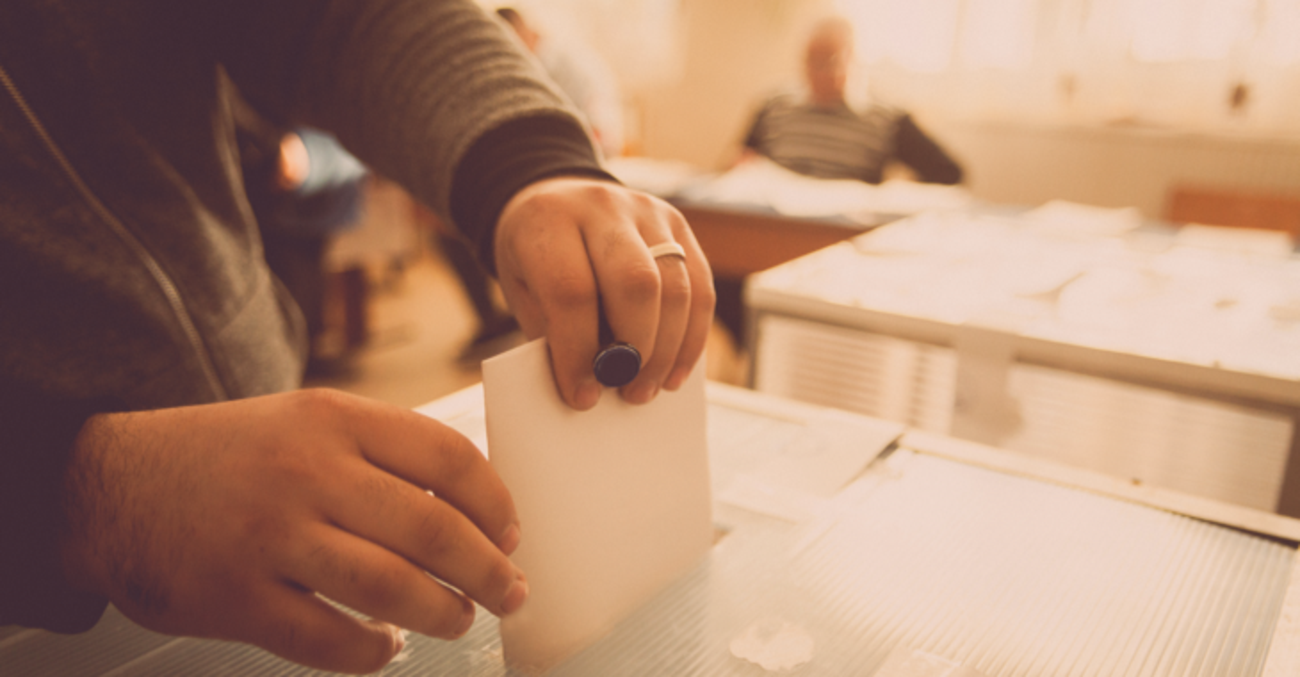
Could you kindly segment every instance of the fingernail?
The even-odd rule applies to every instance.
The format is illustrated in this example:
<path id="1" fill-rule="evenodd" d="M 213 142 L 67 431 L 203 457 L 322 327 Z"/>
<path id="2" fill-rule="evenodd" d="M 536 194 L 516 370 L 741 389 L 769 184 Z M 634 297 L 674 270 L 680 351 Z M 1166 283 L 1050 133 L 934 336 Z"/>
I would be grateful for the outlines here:
<path id="1" fill-rule="evenodd" d="M 516 524 L 512 524 L 506 530 L 499 540 L 499 546 L 503 553 L 508 556 L 512 554 L 517 548 L 521 539 L 520 527 Z"/>
<path id="2" fill-rule="evenodd" d="M 652 383 L 644 383 L 637 386 L 632 390 L 628 399 L 634 403 L 643 404 L 650 402 L 657 395 L 659 388 L 658 384 Z"/>
<path id="3" fill-rule="evenodd" d="M 513 613 L 523 604 L 527 597 L 529 592 L 529 587 L 525 579 L 521 577 L 513 582 L 503 599 L 501 606 L 502 615 L 507 615 Z"/>
<path id="4" fill-rule="evenodd" d="M 403 650 L 406 644 L 407 636 L 408 632 L 396 626 L 390 626 L 390 632 L 392 636 L 394 648 L 393 653 L 395 655 Z"/>
<path id="5" fill-rule="evenodd" d="M 586 410 L 595 406 L 598 402 L 601 395 L 602 387 L 596 381 L 592 380 L 581 384 L 576 393 L 575 400 L 577 408 L 581 410 Z"/>
<path id="6" fill-rule="evenodd" d="M 664 383 L 664 388 L 670 391 L 675 391 L 680 388 L 690 373 L 689 369 L 679 367 L 673 370 Z"/>
<path id="7" fill-rule="evenodd" d="M 462 598 L 463 614 L 454 632 L 453 639 L 464 636 L 468 632 L 472 625 L 475 617 L 475 613 L 473 603 L 467 598 Z"/>

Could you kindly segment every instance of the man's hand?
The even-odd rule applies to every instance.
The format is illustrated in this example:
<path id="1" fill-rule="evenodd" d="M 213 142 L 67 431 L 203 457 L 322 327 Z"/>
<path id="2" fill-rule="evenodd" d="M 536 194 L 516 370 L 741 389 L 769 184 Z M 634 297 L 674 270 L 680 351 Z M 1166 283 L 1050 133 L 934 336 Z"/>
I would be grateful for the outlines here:
<path id="1" fill-rule="evenodd" d="M 475 615 L 471 598 L 496 614 L 510 613 L 522 603 L 528 588 L 523 575 L 506 557 L 519 543 L 518 522 L 510 495 L 484 458 L 465 437 L 420 414 L 332 391 L 315 389 L 212 405 L 92 417 L 78 437 L 64 487 L 69 524 L 64 540 L 64 569 L 74 585 L 106 595 L 129 619 L 158 632 L 245 641 L 310 667 L 368 673 L 386 665 L 404 644 L 398 627 L 450 639 L 466 633 Z M 317 593 L 376 619 L 358 620 L 323 601 Z"/>
<path id="2" fill-rule="evenodd" d="M 503 211 L 496 230 L 495 255 L 502 290 L 528 338 L 546 336 L 559 391 L 567 404 L 583 411 L 595 405 L 602 391 L 592 372 L 592 361 L 598 350 L 598 297 L 615 337 L 634 346 L 642 354 L 643 366 L 637 378 L 621 389 L 624 398 L 637 404 L 651 401 L 661 387 L 672 391 L 680 387 L 703 352 L 712 320 L 715 298 L 710 268 L 686 221 L 676 209 L 661 200 L 611 182 L 565 177 L 537 181 L 514 196 Z M 676 256 L 652 257 L 648 247 L 670 241 L 678 242 L 686 252 L 685 260 Z"/>

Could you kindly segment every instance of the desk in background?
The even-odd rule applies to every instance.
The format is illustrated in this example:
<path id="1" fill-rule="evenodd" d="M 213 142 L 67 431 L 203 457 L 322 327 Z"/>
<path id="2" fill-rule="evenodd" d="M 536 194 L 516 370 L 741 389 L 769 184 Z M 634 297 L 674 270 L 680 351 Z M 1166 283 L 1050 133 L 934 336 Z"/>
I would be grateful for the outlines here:
<path id="1" fill-rule="evenodd" d="M 744 345 L 747 339 L 745 310 L 743 301 L 745 281 L 749 275 L 778 265 L 867 231 L 871 226 L 843 219 L 792 217 L 751 205 L 729 205 L 676 198 L 669 200 L 686 218 L 713 271 L 716 297 L 715 316 L 729 332 L 737 347 Z"/>
<path id="2" fill-rule="evenodd" d="M 758 205 L 736 205 L 685 198 L 669 198 L 669 202 L 679 209 L 690 225 L 716 277 L 737 280 L 855 236 L 898 217 L 887 215 L 875 215 L 872 220 L 829 217 L 800 217 L 784 215 Z"/>
<path id="3" fill-rule="evenodd" d="M 1300 516 L 1300 324 L 1300 264 L 1285 239 L 1195 228 L 1179 231 L 1138 221 L 1136 214 L 1058 204 L 1015 217 L 932 214 L 901 221 L 757 275 L 749 283 L 754 386 L 761 391 L 852 410 L 1149 484 Z"/>
<path id="4" fill-rule="evenodd" d="M 970 197 L 962 188 L 895 181 L 876 186 L 853 180 L 821 180 L 800 176 L 761 158 L 722 173 L 709 172 L 687 164 L 643 158 L 620 158 L 609 161 L 609 170 L 625 184 L 664 198 L 678 208 L 687 220 L 713 270 L 718 296 L 717 315 L 739 343 L 744 343 L 743 289 L 745 277 L 855 236 L 902 217 L 935 208 L 961 208 L 970 204 Z"/>
<path id="5" fill-rule="evenodd" d="M 739 655 L 803 660 L 778 674 L 809 676 L 877 675 L 890 656 L 917 652 L 964 665 L 987 677 L 1089 675 L 1281 677 L 1300 674 L 1300 521 L 1129 483 L 948 438 L 906 431 L 899 425 L 711 383 L 708 395 L 710 467 L 720 538 L 704 561 L 591 646 L 556 668 L 552 675 L 737 676 L 769 674 Z M 112 610 L 92 632 L 74 636 L 0 627 L 0 664 L 6 677 L 34 675 L 317 675 L 246 645 L 162 636 L 140 629 Z M 415 635 L 384 675 L 506 676 L 495 619 L 481 609 L 468 635 L 450 644 Z M 485 437 L 481 388 L 476 386 L 422 408 L 482 444 Z M 825 496 L 805 492 L 830 459 L 841 459 L 854 454 L 866 470 L 849 474 L 844 487 Z"/>
<path id="6" fill-rule="evenodd" d="M 621 158 L 609 161 L 609 170 L 626 184 L 671 201 L 686 217 L 718 277 L 737 279 L 793 259 L 907 215 L 934 209 L 961 209 L 971 205 L 971 198 L 962 188 L 893 180 L 877 186 L 854 180 L 824 180 L 801 176 L 760 157 L 722 173 L 709 172 L 686 164 L 642 158 Z"/>

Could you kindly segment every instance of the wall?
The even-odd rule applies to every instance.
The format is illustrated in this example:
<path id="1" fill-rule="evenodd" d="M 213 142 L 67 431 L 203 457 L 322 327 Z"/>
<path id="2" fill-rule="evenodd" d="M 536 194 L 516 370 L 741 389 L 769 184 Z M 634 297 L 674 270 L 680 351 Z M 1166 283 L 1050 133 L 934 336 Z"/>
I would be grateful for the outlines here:
<path id="1" fill-rule="evenodd" d="M 1172 185 L 1179 182 L 1240 187 L 1300 195 L 1300 140 L 1199 132 L 1177 132 L 1152 129 L 1080 125 L 979 122 L 933 119 L 926 125 L 967 166 L 969 188 L 981 199 L 1002 203 L 1036 205 L 1055 198 L 1108 207 L 1136 207 L 1146 216 L 1157 219 L 1164 213 L 1166 197 Z"/>
<path id="2" fill-rule="evenodd" d="M 642 150 L 647 156 L 678 159 L 709 168 L 725 167 L 734 156 L 751 113 L 764 94 L 799 79 L 801 43 L 811 22 L 833 9 L 830 0 L 791 2 L 784 0 L 683 0 L 678 6 L 679 47 L 684 65 L 678 80 L 630 92 L 631 108 L 640 119 Z"/>

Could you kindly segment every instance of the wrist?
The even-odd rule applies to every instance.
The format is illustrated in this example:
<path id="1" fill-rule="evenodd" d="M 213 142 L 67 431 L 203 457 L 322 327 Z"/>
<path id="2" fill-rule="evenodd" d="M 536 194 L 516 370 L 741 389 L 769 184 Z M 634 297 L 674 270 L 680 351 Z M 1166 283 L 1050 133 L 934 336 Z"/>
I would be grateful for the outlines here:
<path id="1" fill-rule="evenodd" d="M 507 204 L 520 192 L 542 180 L 558 176 L 600 177 L 615 181 L 601 166 L 585 130 L 576 120 L 565 117 L 542 116 L 517 119 L 505 123 L 484 134 L 466 152 L 455 172 L 449 209 L 452 220 L 458 230 L 476 243 L 481 260 L 495 276 L 493 242 L 496 227 Z"/>
<path id="2" fill-rule="evenodd" d="M 105 558 L 96 545 L 94 535 L 102 530 L 100 511 L 106 503 L 108 484 L 103 473 L 103 459 L 116 436 L 114 420 L 119 415 L 97 414 L 87 419 L 76 438 L 64 474 L 62 488 L 63 521 L 60 536 L 60 559 L 63 576 L 71 588 L 87 593 L 106 594 L 107 587 L 102 570 Z"/>

